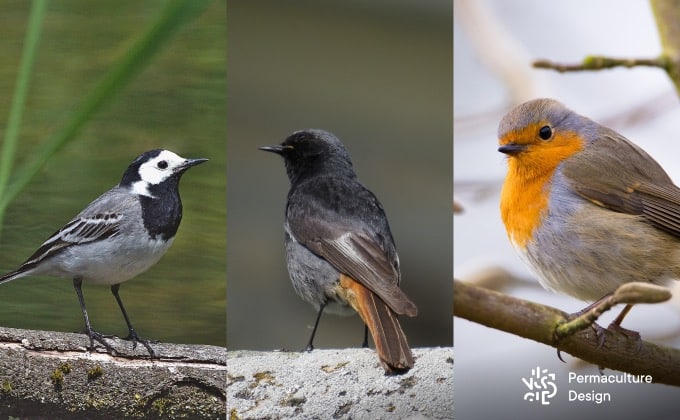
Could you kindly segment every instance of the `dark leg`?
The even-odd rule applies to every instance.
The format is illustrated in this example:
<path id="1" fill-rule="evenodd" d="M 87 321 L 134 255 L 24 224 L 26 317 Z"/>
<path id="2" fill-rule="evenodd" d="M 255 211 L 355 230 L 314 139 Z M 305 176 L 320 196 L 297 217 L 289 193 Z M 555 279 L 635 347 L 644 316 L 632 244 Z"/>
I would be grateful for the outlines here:
<path id="1" fill-rule="evenodd" d="M 320 305 L 319 311 L 317 315 L 313 330 L 307 345 L 303 351 L 311 351 L 314 349 L 313 342 L 318 325 L 320 321 L 321 316 L 325 307 L 325 303 Z"/>
<path id="2" fill-rule="evenodd" d="M 82 278 L 77 277 L 73 279 L 73 284 L 78 297 L 82 313 L 85 321 L 86 333 L 90 340 L 90 346 L 89 350 L 93 351 L 95 347 L 94 342 L 95 340 L 104 346 L 109 353 L 115 353 L 115 350 L 107 343 L 102 335 L 92 329 L 87 312 L 82 291 Z"/>
<path id="3" fill-rule="evenodd" d="M 368 342 L 368 337 L 369 331 L 368 326 L 365 325 L 364 332 L 364 336 L 362 344 L 362 348 L 367 348 L 369 347 Z"/>
<path id="4" fill-rule="evenodd" d="M 619 327 L 620 329 L 620 325 L 625 317 L 629 312 L 632 309 L 633 305 L 629 304 L 626 305 L 626 306 L 610 325 L 610 327 L 612 326 Z"/>
<path id="5" fill-rule="evenodd" d="M 613 331 L 617 331 L 637 341 L 636 350 L 637 353 L 642 347 L 643 342 L 640 335 L 638 332 L 621 327 L 620 325 L 623 320 L 628 313 L 632 309 L 633 305 L 627 304 L 622 311 L 612 322 L 608 327 L 608 329 Z"/>
<path id="6" fill-rule="evenodd" d="M 613 293 L 609 293 L 581 310 L 577 312 L 570 315 L 568 319 L 573 319 L 578 317 L 588 312 L 602 302 L 610 297 Z M 595 322 L 591 326 L 595 332 L 598 339 L 598 349 L 602 347 L 604 343 L 606 335 L 605 334 L 605 329 Z M 557 356 L 561 361 L 566 363 L 561 356 L 561 350 L 557 349 Z"/>
<path id="7" fill-rule="evenodd" d="M 111 286 L 111 291 L 115 298 L 118 304 L 125 319 L 126 323 L 128 327 L 128 336 L 123 339 L 127 340 L 131 340 L 133 343 L 133 349 L 135 348 L 138 342 L 144 345 L 147 350 L 152 358 L 156 356 L 155 353 L 148 343 L 147 341 L 143 340 L 138 336 L 131 323 L 128 316 L 118 292 L 119 292 L 120 284 L 116 284 Z"/>

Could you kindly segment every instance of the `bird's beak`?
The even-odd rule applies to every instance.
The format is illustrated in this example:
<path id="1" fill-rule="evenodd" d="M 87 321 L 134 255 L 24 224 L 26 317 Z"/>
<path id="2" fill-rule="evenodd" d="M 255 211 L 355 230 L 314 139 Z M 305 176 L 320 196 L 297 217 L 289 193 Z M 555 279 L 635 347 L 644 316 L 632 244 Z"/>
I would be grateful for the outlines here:
<path id="1" fill-rule="evenodd" d="M 196 159 L 186 159 L 179 169 L 181 171 L 183 171 L 192 167 L 208 161 L 208 159 L 206 158 L 198 158 Z"/>
<path id="2" fill-rule="evenodd" d="M 282 154 L 287 150 L 291 150 L 294 148 L 291 146 L 275 145 L 277 146 L 267 146 L 259 147 L 259 150 L 266 151 L 278 154 Z"/>
<path id="3" fill-rule="evenodd" d="M 514 143 L 510 143 L 503 145 L 498 148 L 498 151 L 507 155 L 513 156 L 518 154 L 526 150 L 527 149 L 527 145 L 520 144 Z"/>

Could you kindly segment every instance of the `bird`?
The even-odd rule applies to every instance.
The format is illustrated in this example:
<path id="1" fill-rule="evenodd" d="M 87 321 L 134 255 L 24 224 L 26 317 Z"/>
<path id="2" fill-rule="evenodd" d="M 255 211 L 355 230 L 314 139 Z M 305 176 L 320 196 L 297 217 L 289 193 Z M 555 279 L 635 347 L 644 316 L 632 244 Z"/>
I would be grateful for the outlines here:
<path id="1" fill-rule="evenodd" d="M 397 315 L 417 316 L 417 307 L 400 288 L 400 266 L 395 244 L 384 209 L 374 194 L 357 179 L 348 151 L 336 136 L 329 132 L 315 129 L 292 132 L 280 145 L 260 147 L 263 151 L 272 152 L 283 157 L 290 184 L 286 205 L 284 229 L 288 272 L 296 293 L 318 311 L 313 330 L 305 350 L 314 350 L 313 341 L 323 310 L 338 315 L 359 314 L 365 325 L 364 347 L 368 347 L 367 330 L 371 333 L 381 365 L 387 374 L 403 374 L 413 367 L 414 361 L 407 339 L 397 319 Z"/>
<path id="2" fill-rule="evenodd" d="M 544 288 L 593 303 L 578 313 L 583 313 L 602 300 L 607 298 L 620 286 L 629 282 L 646 282 L 663 286 L 680 277 L 680 190 L 660 165 L 644 150 L 617 132 L 573 111 L 554 99 L 540 98 L 518 105 L 503 117 L 498 127 L 499 151 L 507 156 L 507 173 L 501 192 L 500 211 L 510 242 L 535 273 Z M 632 306 L 627 305 L 608 327 L 640 338 L 639 334 L 619 326 Z"/>
<path id="3" fill-rule="evenodd" d="M 0 277 L 0 284 L 27 276 L 44 275 L 72 279 L 84 320 L 86 333 L 90 341 L 90 350 L 95 350 L 95 340 L 106 348 L 110 354 L 115 352 L 103 335 L 92 328 L 82 293 L 82 282 L 109 285 L 128 327 L 128 336 L 124 339 L 132 341 L 134 349 L 138 343 L 143 344 L 152 358 L 157 355 L 147 341 L 140 338 L 133 327 L 119 294 L 120 284 L 135 277 L 157 263 L 173 242 L 182 217 L 182 205 L 178 189 L 180 178 L 186 170 L 208 160 L 203 158 L 195 159 L 185 159 L 168 150 L 154 149 L 139 155 L 126 169 L 119 184 L 108 190 L 89 204 L 77 215 L 53 234 L 22 264 L 15 270 Z"/>

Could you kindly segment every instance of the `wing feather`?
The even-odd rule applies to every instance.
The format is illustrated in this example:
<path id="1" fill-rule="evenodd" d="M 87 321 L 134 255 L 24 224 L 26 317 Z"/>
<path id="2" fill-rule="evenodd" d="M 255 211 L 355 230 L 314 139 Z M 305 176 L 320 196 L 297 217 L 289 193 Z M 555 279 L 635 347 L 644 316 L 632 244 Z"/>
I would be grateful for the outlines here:
<path id="1" fill-rule="evenodd" d="M 617 212 L 643 216 L 650 224 L 680 238 L 680 190 L 656 161 L 641 149 L 618 134 L 614 133 L 603 137 L 592 143 L 581 153 L 563 163 L 562 172 L 573 190 L 584 198 L 597 205 Z"/>
<path id="2" fill-rule="evenodd" d="M 398 314 L 414 316 L 418 313 L 415 305 L 398 286 L 400 280 L 399 261 L 391 238 L 381 238 L 368 233 L 366 229 L 361 229 L 361 224 L 353 223 L 351 218 L 330 216 L 322 218 L 307 209 L 307 217 L 290 218 L 289 225 L 296 240 L 318 256 L 326 260 L 339 271 L 355 279 L 381 298 L 393 310 Z M 387 244 L 392 244 L 389 250 Z M 327 212 L 333 213 L 329 208 Z"/>

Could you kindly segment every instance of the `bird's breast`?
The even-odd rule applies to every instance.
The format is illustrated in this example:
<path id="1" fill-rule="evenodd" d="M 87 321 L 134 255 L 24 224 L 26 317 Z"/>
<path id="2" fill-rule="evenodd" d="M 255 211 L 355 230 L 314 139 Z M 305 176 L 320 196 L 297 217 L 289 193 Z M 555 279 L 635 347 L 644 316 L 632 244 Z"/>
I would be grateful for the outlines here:
<path id="1" fill-rule="evenodd" d="M 550 174 L 543 174 L 533 173 L 525 168 L 520 167 L 514 159 L 510 159 L 508 172 L 502 189 L 500 205 L 501 216 L 511 243 L 521 250 L 525 248 L 527 243 L 533 236 L 534 232 L 541 224 L 543 219 L 546 215 L 550 196 Z"/>

